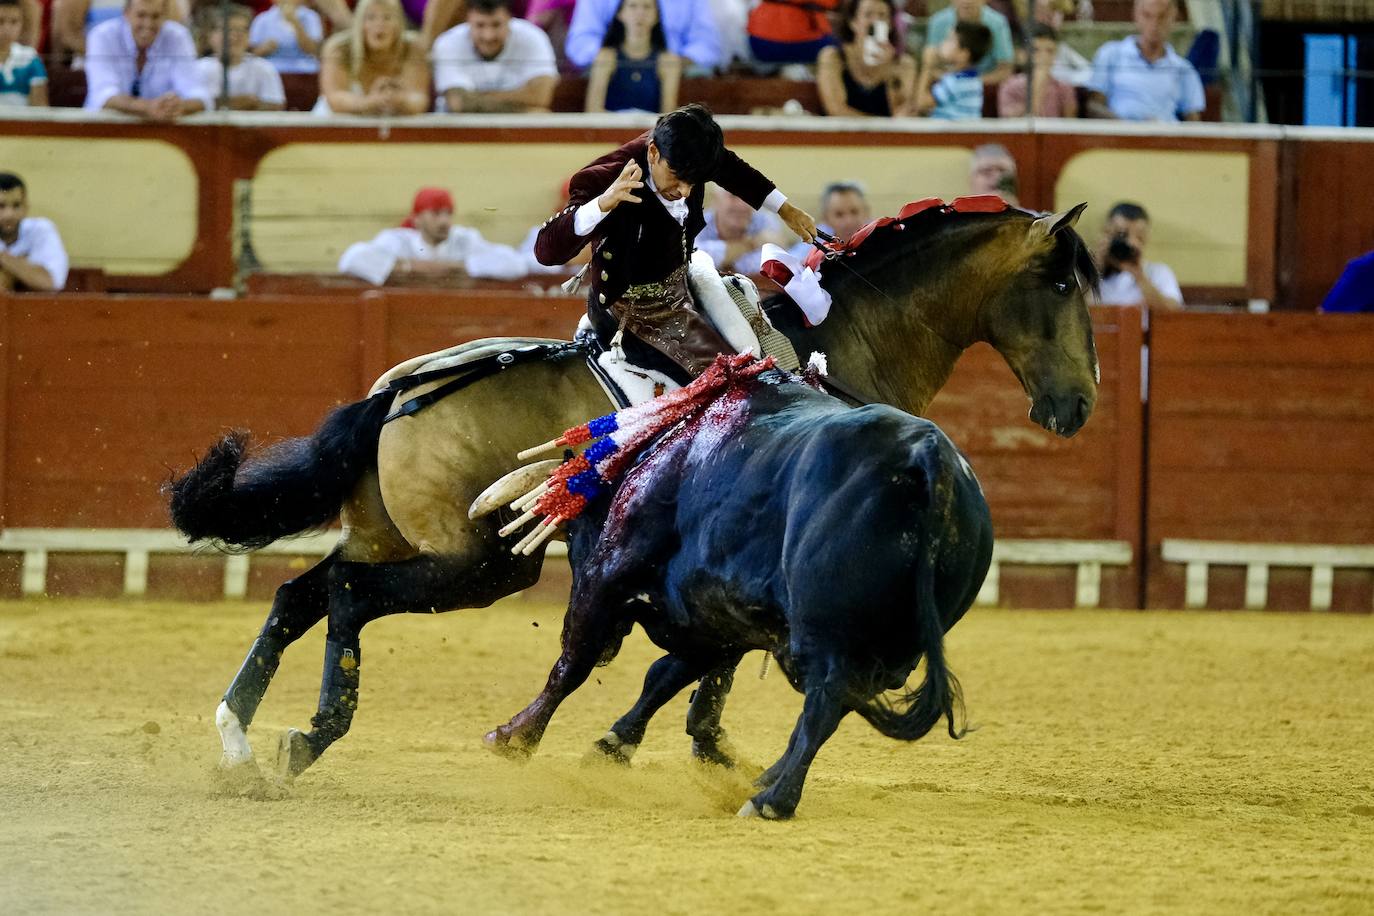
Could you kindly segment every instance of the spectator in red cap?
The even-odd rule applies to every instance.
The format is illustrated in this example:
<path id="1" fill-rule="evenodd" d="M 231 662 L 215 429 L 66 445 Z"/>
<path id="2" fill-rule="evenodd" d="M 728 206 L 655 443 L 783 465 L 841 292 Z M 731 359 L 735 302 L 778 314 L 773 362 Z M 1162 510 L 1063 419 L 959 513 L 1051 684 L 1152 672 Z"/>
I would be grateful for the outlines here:
<path id="1" fill-rule="evenodd" d="M 356 276 L 378 285 L 409 275 L 447 275 L 497 279 L 518 279 L 530 273 L 531 263 L 527 256 L 509 246 L 487 241 L 476 229 L 453 225 L 454 203 L 448 191 L 441 188 L 423 188 L 416 194 L 410 214 L 400 227 L 385 229 L 370 241 L 352 244 L 338 262 L 340 272 Z"/>

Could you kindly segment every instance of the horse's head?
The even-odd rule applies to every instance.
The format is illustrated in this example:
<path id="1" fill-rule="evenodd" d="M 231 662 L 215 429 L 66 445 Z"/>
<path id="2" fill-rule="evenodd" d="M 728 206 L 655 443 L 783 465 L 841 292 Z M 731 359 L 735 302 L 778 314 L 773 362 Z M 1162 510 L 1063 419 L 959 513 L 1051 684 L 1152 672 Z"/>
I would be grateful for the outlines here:
<path id="1" fill-rule="evenodd" d="M 1100 376 L 1086 294 L 1097 285 L 1097 269 L 1073 226 L 1087 205 L 1082 203 L 1067 211 L 1009 225 L 1002 243 L 1012 249 L 1019 268 L 998 294 L 985 303 L 981 314 L 982 336 L 1002 354 L 1031 400 L 1030 418 L 1044 428 L 1066 438 L 1075 434 L 1086 422 L 1095 405 Z"/>

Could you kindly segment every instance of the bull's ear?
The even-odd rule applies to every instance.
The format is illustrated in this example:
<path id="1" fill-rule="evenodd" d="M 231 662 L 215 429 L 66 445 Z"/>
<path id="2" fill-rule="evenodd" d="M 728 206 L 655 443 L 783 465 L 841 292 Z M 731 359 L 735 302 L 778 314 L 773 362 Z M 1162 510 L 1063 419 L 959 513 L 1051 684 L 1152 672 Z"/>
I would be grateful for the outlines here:
<path id="1" fill-rule="evenodd" d="M 1058 213 L 1051 214 L 1038 218 L 1032 222 L 1029 231 L 1032 241 L 1039 241 L 1050 237 L 1068 227 L 1073 227 L 1087 206 L 1087 202 L 1083 202 L 1068 210 Z"/>

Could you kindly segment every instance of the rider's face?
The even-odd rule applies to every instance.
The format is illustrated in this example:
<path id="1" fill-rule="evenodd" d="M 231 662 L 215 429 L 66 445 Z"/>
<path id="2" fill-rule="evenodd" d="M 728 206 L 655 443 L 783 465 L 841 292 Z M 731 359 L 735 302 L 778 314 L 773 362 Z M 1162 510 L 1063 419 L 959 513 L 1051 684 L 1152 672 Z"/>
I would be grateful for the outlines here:
<path id="1" fill-rule="evenodd" d="M 668 166 L 667 162 L 660 154 L 656 145 L 651 140 L 648 149 L 648 158 L 650 174 L 657 192 L 669 200 L 676 200 L 687 197 L 692 192 L 692 185 L 679 179 Z"/>

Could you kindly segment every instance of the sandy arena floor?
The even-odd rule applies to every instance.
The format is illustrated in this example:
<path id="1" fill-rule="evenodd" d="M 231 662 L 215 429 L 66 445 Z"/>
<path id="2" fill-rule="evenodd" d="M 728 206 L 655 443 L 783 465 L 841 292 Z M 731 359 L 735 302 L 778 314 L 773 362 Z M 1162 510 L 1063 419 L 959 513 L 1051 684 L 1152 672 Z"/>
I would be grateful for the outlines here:
<path id="1" fill-rule="evenodd" d="M 364 634 L 363 701 L 352 732 L 289 790 L 273 798 L 235 796 L 217 783 L 213 709 L 261 620 L 262 606 L 59 602 L 0 603 L 0 913 L 394 913 L 583 912 L 685 913 L 1374 912 L 1374 617 L 1237 614 L 973 611 L 948 640 L 978 730 L 959 743 L 937 734 L 911 746 L 885 739 L 852 716 L 817 759 L 796 821 L 775 824 L 732 817 L 748 793 L 740 779 L 706 773 L 688 762 L 681 699 L 662 713 L 630 770 L 582 764 L 583 751 L 632 700 L 653 648 L 639 637 L 559 714 L 536 761 L 521 767 L 488 754 L 479 737 L 532 698 L 557 650 L 558 608 L 515 599 L 486 611 L 380 621 Z M 777 672 L 760 682 L 758 655 L 747 658 L 725 719 L 739 747 L 757 764 L 781 754 L 800 702 Z M 316 629 L 289 652 L 250 735 L 267 765 L 280 728 L 306 725 L 317 694 L 323 635 Z"/>

